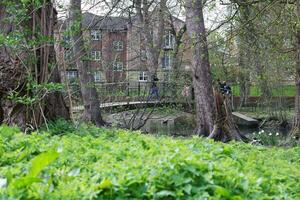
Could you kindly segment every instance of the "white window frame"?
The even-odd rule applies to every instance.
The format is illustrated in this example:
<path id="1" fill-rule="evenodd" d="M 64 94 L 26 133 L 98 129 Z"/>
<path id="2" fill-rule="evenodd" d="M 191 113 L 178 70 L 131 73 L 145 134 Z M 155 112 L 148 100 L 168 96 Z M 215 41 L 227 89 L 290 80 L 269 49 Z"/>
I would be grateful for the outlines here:
<path id="1" fill-rule="evenodd" d="M 147 82 L 148 80 L 148 73 L 144 71 L 141 71 L 139 75 L 139 82 Z"/>
<path id="2" fill-rule="evenodd" d="M 124 62 L 119 61 L 117 61 L 113 63 L 113 71 L 123 71 L 123 66 L 124 68 L 123 63 Z"/>
<path id="3" fill-rule="evenodd" d="M 71 70 L 73 71 L 66 71 L 66 76 L 68 80 L 76 79 L 78 76 L 78 72 L 76 71 Z"/>
<path id="4" fill-rule="evenodd" d="M 167 70 L 171 69 L 172 63 L 172 56 L 170 51 L 168 51 L 164 52 L 164 53 L 162 61 L 162 68 Z M 168 62 L 167 62 L 166 58 L 168 58 Z"/>
<path id="5" fill-rule="evenodd" d="M 167 48 L 172 48 L 174 47 L 175 39 L 174 35 L 170 32 L 172 31 L 168 31 L 166 35 L 164 37 L 164 47 Z"/>
<path id="6" fill-rule="evenodd" d="M 101 82 L 101 75 L 100 71 L 95 71 L 94 74 L 94 81 L 97 82 Z"/>
<path id="7" fill-rule="evenodd" d="M 124 42 L 121 40 L 117 40 L 113 41 L 113 49 L 116 51 L 123 51 L 124 46 Z"/>
<path id="8" fill-rule="evenodd" d="M 101 51 L 96 50 L 92 50 L 91 53 L 91 59 L 95 61 L 100 61 L 101 59 Z"/>
<path id="9" fill-rule="evenodd" d="M 90 36 L 91 34 L 91 40 L 93 41 L 97 41 L 101 40 L 101 31 L 99 30 L 91 30 Z"/>

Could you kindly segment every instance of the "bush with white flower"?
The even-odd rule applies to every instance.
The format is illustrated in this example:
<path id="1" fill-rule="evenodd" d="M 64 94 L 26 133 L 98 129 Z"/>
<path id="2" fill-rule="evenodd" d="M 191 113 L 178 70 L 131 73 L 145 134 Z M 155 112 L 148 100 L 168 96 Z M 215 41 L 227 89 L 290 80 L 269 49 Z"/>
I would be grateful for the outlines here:
<path id="1" fill-rule="evenodd" d="M 266 131 L 262 129 L 257 132 L 253 132 L 250 138 L 257 143 L 268 146 L 278 146 L 280 143 L 284 138 L 279 132 L 276 132 L 275 134 L 271 132 L 266 132 Z"/>

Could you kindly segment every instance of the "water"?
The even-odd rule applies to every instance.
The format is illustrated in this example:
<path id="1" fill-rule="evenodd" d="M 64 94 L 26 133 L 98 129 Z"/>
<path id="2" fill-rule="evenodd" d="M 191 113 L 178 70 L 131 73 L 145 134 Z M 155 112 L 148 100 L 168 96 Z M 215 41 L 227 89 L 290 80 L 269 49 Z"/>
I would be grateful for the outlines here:
<path id="1" fill-rule="evenodd" d="M 194 124 L 179 124 L 175 123 L 174 125 L 167 125 L 155 123 L 151 124 L 150 128 L 147 132 L 154 134 L 162 135 L 181 136 L 192 136 L 194 133 L 195 128 Z M 286 136 L 289 132 L 290 128 L 270 127 L 260 127 L 262 128 L 256 127 L 238 126 L 240 133 L 246 136 L 250 134 L 257 133 L 260 131 L 264 130 L 265 133 L 270 133 L 274 134 L 278 133 L 283 136 Z"/>

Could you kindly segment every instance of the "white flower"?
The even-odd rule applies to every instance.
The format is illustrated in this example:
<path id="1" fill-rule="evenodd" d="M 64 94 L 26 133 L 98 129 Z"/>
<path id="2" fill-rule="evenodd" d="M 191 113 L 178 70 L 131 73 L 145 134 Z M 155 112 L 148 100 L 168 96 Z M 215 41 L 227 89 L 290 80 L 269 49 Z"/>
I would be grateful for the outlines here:
<path id="1" fill-rule="evenodd" d="M 257 133 L 253 132 L 253 136 L 254 135 Z"/>
<path id="2" fill-rule="evenodd" d="M 61 146 L 60 145 L 57 149 L 57 152 L 60 153 L 63 151 L 63 147 Z"/>
<path id="3" fill-rule="evenodd" d="M 279 136 L 279 133 L 277 131 L 276 136 Z"/>
<path id="4" fill-rule="evenodd" d="M 261 129 L 261 133 L 264 133 L 266 131 L 262 130 Z"/>
<path id="5" fill-rule="evenodd" d="M 272 136 L 272 133 L 269 133 L 269 136 Z"/>
<path id="6" fill-rule="evenodd" d="M 72 170 L 68 173 L 68 176 L 77 176 L 80 172 L 80 168 L 76 168 Z"/>
<path id="7" fill-rule="evenodd" d="M 5 188 L 7 185 L 7 179 L 5 178 L 1 178 L 0 176 L 0 188 Z"/>
<path id="8" fill-rule="evenodd" d="M 294 139 L 297 137 L 293 136 L 293 140 Z"/>

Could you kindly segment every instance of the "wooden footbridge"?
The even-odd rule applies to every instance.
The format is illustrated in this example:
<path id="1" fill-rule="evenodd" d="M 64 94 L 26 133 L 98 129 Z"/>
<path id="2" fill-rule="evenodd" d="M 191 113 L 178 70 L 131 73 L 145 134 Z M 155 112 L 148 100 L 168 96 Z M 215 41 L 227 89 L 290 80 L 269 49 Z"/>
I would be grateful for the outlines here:
<path id="1" fill-rule="evenodd" d="M 111 110 L 121 108 L 132 109 L 144 107 L 148 107 L 159 106 L 179 104 L 188 104 L 185 102 L 165 101 L 128 101 L 124 102 L 111 102 L 103 103 L 100 105 L 101 109 L 107 110 Z M 232 112 L 235 121 L 238 125 L 256 127 L 259 125 L 259 121 L 238 112 Z M 82 106 L 77 106 L 73 107 L 73 112 L 81 112 L 84 108 L 83 104 Z"/>
<path id="2" fill-rule="evenodd" d="M 112 102 L 102 103 L 100 106 L 100 108 L 104 109 L 108 108 L 125 107 L 150 107 L 156 105 L 162 105 L 175 103 L 177 102 L 163 101 L 128 101 L 126 102 Z M 83 110 L 84 106 L 77 106 L 73 108 L 74 112 Z"/>

